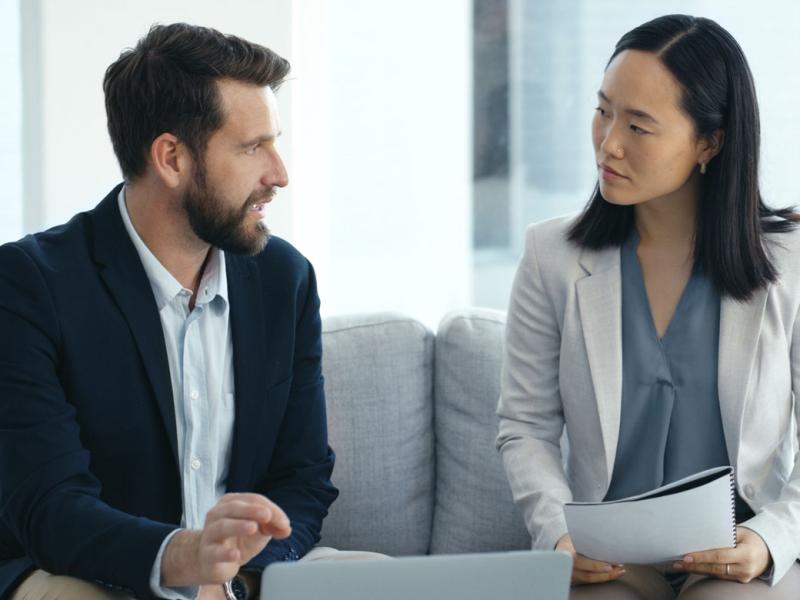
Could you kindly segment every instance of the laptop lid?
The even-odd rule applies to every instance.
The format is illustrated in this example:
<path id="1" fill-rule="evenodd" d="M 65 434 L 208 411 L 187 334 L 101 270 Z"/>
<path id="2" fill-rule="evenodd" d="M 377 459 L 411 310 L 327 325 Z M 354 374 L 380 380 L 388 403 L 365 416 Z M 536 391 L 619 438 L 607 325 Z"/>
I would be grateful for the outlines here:
<path id="1" fill-rule="evenodd" d="M 409 557 L 380 560 L 339 560 L 275 563 L 266 568 L 262 577 L 261 600 L 521 600 L 567 600 L 572 566 L 571 556 L 563 553 L 540 551 L 515 552 Z"/>

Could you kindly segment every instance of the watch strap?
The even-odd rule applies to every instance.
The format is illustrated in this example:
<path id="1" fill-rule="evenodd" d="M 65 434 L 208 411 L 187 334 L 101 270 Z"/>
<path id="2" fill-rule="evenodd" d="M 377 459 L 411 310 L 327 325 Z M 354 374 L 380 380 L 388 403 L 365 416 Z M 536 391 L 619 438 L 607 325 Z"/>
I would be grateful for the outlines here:
<path id="1" fill-rule="evenodd" d="M 250 597 L 250 590 L 244 578 L 240 577 L 238 575 L 223 584 L 223 590 L 225 594 L 225 600 L 248 600 Z"/>
<path id="2" fill-rule="evenodd" d="M 227 581 L 222 585 L 225 596 L 225 600 L 237 600 L 232 588 L 232 581 Z"/>

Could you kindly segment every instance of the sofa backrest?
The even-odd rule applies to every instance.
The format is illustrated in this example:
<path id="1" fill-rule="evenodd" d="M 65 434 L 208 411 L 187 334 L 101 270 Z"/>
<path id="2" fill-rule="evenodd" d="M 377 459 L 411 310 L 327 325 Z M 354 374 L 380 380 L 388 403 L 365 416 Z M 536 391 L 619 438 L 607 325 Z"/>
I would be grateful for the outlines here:
<path id="1" fill-rule="evenodd" d="M 329 318 L 323 323 L 323 372 L 325 380 L 330 444 L 337 456 L 332 480 L 341 492 L 323 526 L 321 544 L 344 550 L 367 550 L 393 555 L 411 555 L 426 554 L 430 545 L 434 488 L 433 378 L 434 335 L 418 321 L 394 313 L 382 313 Z"/>
<path id="2" fill-rule="evenodd" d="M 515 507 L 494 442 L 497 434 L 497 406 L 505 318 L 502 312 L 484 309 L 470 309 L 449 313 L 440 324 L 435 338 L 420 322 L 392 312 L 329 318 L 323 322 L 323 371 L 325 375 L 330 442 L 338 457 L 332 479 L 341 492 L 323 526 L 321 544 L 343 549 L 368 550 L 394 555 L 471 552 L 530 548 L 530 539 L 519 511 Z"/>
<path id="3" fill-rule="evenodd" d="M 486 309 L 470 309 L 451 312 L 443 318 L 436 332 L 434 402 L 437 476 L 433 524 L 430 554 L 529 549 L 532 544 L 521 514 L 513 502 L 512 495 L 495 443 L 498 427 L 496 411 L 499 394 L 505 323 L 505 312 Z"/>

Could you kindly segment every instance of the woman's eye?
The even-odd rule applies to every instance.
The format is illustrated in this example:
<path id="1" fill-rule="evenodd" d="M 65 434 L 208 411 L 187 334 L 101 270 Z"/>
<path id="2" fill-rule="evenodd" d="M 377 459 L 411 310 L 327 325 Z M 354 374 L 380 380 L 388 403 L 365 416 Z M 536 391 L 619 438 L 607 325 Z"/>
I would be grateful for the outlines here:
<path id="1" fill-rule="evenodd" d="M 251 155 L 255 154 L 256 150 L 258 149 L 258 145 L 255 145 L 250 147 L 246 150 L 246 154 Z"/>
<path id="2" fill-rule="evenodd" d="M 635 125 L 631 124 L 630 129 L 635 133 L 641 135 L 646 134 L 650 133 L 649 132 Z"/>
<path id="3" fill-rule="evenodd" d="M 602 116 L 604 116 L 606 115 L 606 111 L 601 107 L 597 106 L 595 110 L 598 113 Z"/>

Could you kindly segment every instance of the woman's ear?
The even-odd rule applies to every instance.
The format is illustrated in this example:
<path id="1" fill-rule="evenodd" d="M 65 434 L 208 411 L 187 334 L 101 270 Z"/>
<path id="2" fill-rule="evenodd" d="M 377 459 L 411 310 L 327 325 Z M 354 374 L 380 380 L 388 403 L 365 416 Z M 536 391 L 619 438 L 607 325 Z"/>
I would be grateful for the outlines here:
<path id="1" fill-rule="evenodd" d="M 701 164 L 706 164 L 712 160 L 721 150 L 724 143 L 724 129 L 717 129 L 708 136 L 704 137 L 700 142 L 699 148 L 698 163 Z"/>

